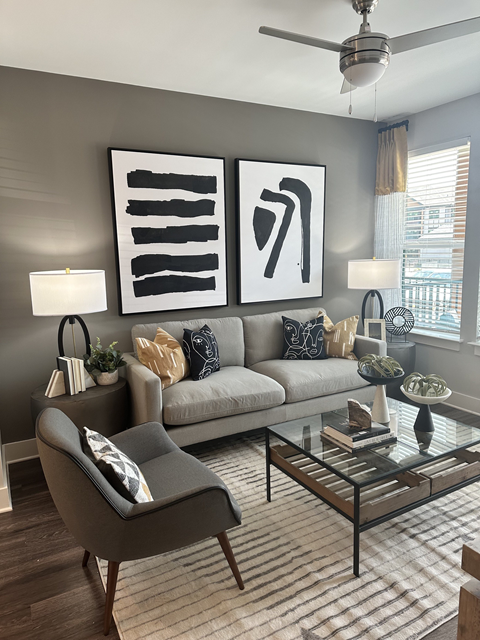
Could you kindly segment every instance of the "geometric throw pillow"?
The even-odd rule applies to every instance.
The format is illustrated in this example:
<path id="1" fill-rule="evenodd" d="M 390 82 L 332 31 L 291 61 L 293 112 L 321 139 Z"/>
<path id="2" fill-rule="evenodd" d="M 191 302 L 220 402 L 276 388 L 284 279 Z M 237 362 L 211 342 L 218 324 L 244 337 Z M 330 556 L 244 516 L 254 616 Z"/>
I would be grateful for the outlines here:
<path id="1" fill-rule="evenodd" d="M 359 318 L 358 315 L 352 316 L 335 324 L 331 320 L 325 313 L 321 312 L 319 313 L 324 316 L 324 344 L 327 357 L 342 358 L 353 360 L 358 360 L 353 351 L 355 343 L 356 331 Z"/>
<path id="2" fill-rule="evenodd" d="M 136 338 L 137 353 L 139 361 L 160 377 L 162 390 L 172 385 L 181 380 L 189 374 L 189 367 L 181 346 L 173 337 L 161 328 L 157 328 L 157 332 L 153 342 L 144 338 Z"/>
<path id="3" fill-rule="evenodd" d="M 216 371 L 220 370 L 220 364 L 218 346 L 215 336 L 206 323 L 199 331 L 193 331 L 188 329 L 184 329 L 183 344 L 184 351 L 190 366 L 191 378 L 196 381 L 204 379 Z"/>
<path id="4" fill-rule="evenodd" d="M 109 440 L 99 433 L 84 427 L 84 432 L 86 440 L 91 450 L 96 461 L 105 465 L 108 470 L 112 472 L 130 496 L 136 503 L 154 501 L 145 479 L 141 471 L 134 461 L 133 461 Z M 102 467 L 99 464 L 99 470 L 102 471 Z"/>
<path id="5" fill-rule="evenodd" d="M 323 339 L 324 329 L 323 316 L 318 317 L 304 323 L 282 316 L 284 337 L 282 358 L 292 360 L 310 360 L 323 359 L 327 358 L 324 347 Z"/>

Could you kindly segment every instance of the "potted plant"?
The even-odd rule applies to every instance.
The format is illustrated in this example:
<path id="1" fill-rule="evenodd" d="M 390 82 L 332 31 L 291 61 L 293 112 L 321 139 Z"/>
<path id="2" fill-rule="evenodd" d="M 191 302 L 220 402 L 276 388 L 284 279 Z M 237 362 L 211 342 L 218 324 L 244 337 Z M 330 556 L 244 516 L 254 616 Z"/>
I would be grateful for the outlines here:
<path id="1" fill-rule="evenodd" d="M 372 419 L 377 422 L 384 424 L 390 422 L 390 416 L 386 396 L 385 386 L 389 383 L 403 376 L 404 372 L 399 363 L 390 356 L 381 356 L 373 354 L 367 354 L 358 361 L 358 374 L 369 383 L 376 385 L 376 392 L 372 409 Z"/>
<path id="2" fill-rule="evenodd" d="M 430 408 L 430 405 L 437 404 L 446 400 L 452 393 L 444 379 L 436 374 L 429 374 L 425 376 L 417 372 L 414 372 L 406 377 L 400 389 L 406 397 L 416 403 L 420 404 L 420 410 L 417 416 L 414 427 L 415 431 L 434 432 L 434 426 Z"/>
<path id="3" fill-rule="evenodd" d="M 122 358 L 123 353 L 115 349 L 116 341 L 111 343 L 107 348 L 103 348 L 99 337 L 97 337 L 97 343 L 95 347 L 90 344 L 91 352 L 90 357 L 87 353 L 83 356 L 86 370 L 95 375 L 97 384 L 102 385 L 109 385 L 118 382 L 118 368 L 126 365 L 126 363 Z"/>

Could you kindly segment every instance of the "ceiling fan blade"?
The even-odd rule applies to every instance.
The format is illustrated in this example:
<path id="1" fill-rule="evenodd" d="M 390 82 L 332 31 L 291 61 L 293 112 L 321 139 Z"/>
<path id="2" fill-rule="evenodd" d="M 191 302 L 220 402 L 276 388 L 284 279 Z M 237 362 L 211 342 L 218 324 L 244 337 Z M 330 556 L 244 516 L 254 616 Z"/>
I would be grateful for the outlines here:
<path id="1" fill-rule="evenodd" d="M 259 33 L 307 45 L 338 52 L 353 50 L 352 47 L 341 44 L 304 35 L 268 27 L 262 25 L 259 29 Z"/>
<path id="2" fill-rule="evenodd" d="M 432 28 L 388 39 L 387 42 L 394 54 L 436 43 L 446 40 L 466 35 L 480 31 L 480 17 L 473 18 Z"/>
<path id="3" fill-rule="evenodd" d="M 354 90 L 358 88 L 357 87 L 353 85 L 351 85 L 345 78 L 344 80 L 341 89 L 340 94 L 344 94 Z"/>

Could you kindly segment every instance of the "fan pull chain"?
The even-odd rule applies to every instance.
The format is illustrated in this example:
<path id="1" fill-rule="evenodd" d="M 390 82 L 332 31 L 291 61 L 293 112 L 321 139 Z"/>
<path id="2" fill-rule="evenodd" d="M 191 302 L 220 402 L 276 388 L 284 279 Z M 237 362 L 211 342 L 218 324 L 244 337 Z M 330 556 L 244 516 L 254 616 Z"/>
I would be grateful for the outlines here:
<path id="1" fill-rule="evenodd" d="M 350 97 L 350 102 L 348 111 L 349 115 L 351 115 L 353 110 L 352 107 L 352 86 L 351 84 L 349 85 L 350 87 L 349 93 Z"/>
<path id="2" fill-rule="evenodd" d="M 373 120 L 376 124 L 377 120 L 377 83 L 375 83 L 374 100 L 374 116 Z"/>

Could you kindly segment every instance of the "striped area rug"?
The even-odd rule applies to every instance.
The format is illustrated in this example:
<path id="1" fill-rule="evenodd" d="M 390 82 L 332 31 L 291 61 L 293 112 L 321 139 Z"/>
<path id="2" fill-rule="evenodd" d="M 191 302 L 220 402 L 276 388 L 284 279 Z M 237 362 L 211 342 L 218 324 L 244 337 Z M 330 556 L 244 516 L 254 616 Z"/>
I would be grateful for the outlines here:
<path id="1" fill-rule="evenodd" d="M 245 591 L 239 591 L 216 539 L 210 539 L 188 548 L 140 561 L 122 563 L 113 614 L 122 640 L 276 640 L 339 640 L 376 639 L 418 640 L 457 613 L 459 588 L 467 579 L 459 567 L 462 544 L 476 537 L 479 529 L 480 486 L 473 485 L 362 534 L 361 539 L 361 578 L 352 575 L 352 525 L 333 510 L 272 467 L 272 502 L 267 504 L 265 496 L 265 462 L 263 442 L 261 438 L 243 438 L 219 445 L 205 445 L 194 454 L 223 478 L 243 509 L 243 524 L 228 533 L 245 585 Z M 101 575 L 105 584 L 106 562 L 100 562 Z"/>

